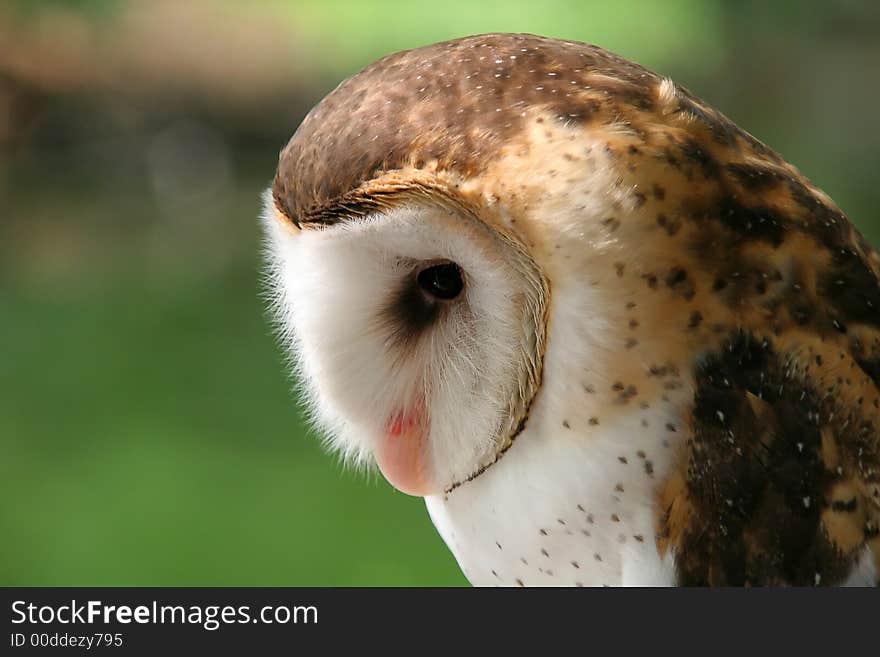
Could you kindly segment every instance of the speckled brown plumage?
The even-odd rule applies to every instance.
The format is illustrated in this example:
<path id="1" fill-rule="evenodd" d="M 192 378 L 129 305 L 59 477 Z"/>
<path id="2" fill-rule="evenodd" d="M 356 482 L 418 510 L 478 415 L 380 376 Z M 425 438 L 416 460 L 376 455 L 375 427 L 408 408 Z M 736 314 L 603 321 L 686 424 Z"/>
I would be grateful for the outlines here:
<path id="1" fill-rule="evenodd" d="M 697 366 L 697 392 L 691 419 L 691 433 L 678 470 L 664 488 L 663 513 L 659 525 L 661 542 L 677 549 L 679 575 L 684 584 L 741 585 L 791 584 L 796 585 L 834 584 L 845 580 L 866 544 L 876 546 L 880 497 L 880 463 L 873 420 L 878 402 L 877 396 L 853 400 L 850 388 L 856 387 L 860 395 L 870 391 L 869 382 L 852 359 L 824 346 L 794 345 L 740 332 Z"/>
<path id="2" fill-rule="evenodd" d="M 282 153 L 273 191 L 278 206 L 295 221 L 319 218 L 358 186 L 386 172 L 406 168 L 453 172 L 463 177 L 477 176 L 523 127 L 526 108 L 542 107 L 562 122 L 600 122 L 625 107 L 649 112 L 656 103 L 654 91 L 659 79 L 654 73 L 594 46 L 525 35 L 487 35 L 436 44 L 419 50 L 399 52 L 384 58 L 339 86 L 310 113 Z"/>
<path id="3" fill-rule="evenodd" d="M 342 84 L 311 112 L 282 153 L 272 193 L 279 212 L 295 225 L 315 226 L 361 215 L 415 196 L 457 204 L 548 262 L 559 248 L 536 228 L 508 218 L 537 215 L 565 195 L 599 193 L 577 187 L 581 170 L 613 170 L 611 212 L 597 221 L 584 241 L 614 241 L 593 263 L 606 268 L 584 283 L 602 289 L 619 309 L 619 360 L 612 387 L 583 383 L 589 397 L 607 399 L 607 411 L 589 420 L 596 429 L 616 414 L 672 402 L 673 395 L 690 390 L 685 426 L 666 425 L 678 466 L 657 485 L 657 542 L 661 552 L 674 551 L 680 582 L 691 584 L 830 584 L 842 581 L 866 546 L 880 559 L 880 401 L 880 259 L 835 204 L 776 153 L 674 83 L 597 47 L 526 35 L 484 35 L 391 55 Z"/>

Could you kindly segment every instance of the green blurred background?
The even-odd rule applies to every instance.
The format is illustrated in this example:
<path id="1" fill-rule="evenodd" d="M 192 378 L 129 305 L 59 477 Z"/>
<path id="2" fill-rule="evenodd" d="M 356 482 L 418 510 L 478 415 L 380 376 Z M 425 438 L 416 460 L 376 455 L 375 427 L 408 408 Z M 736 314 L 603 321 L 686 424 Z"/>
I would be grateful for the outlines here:
<path id="1" fill-rule="evenodd" d="M 492 31 L 525 31 L 597 43 L 678 80 L 787 157 L 831 195 L 875 243 L 880 243 L 880 2 L 574 1 L 341 1 L 245 2 L 159 0 L 3 1 L 0 5 L 0 568 L 2 585 L 458 585 L 466 583 L 429 521 L 422 502 L 394 492 L 384 482 L 343 471 L 307 433 L 260 301 L 259 195 L 273 175 L 277 154 L 308 109 L 340 81 L 385 53 L 463 35 Z"/>

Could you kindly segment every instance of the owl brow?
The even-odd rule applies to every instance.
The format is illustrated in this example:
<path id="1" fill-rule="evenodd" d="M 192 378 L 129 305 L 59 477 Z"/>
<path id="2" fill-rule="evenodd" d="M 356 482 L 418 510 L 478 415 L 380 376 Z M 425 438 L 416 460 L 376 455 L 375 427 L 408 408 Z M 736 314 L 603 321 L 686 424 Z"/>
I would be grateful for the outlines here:
<path id="1" fill-rule="evenodd" d="M 407 180 L 383 181 L 380 177 L 365 182 L 343 195 L 307 209 L 297 218 L 292 218 L 296 213 L 284 212 L 285 217 L 301 228 L 313 227 L 320 228 L 343 222 L 354 221 L 370 215 L 389 210 L 408 200 L 428 200 L 462 210 L 469 214 L 473 213 L 472 209 L 458 197 L 443 186 L 432 181 L 422 180 L 417 181 Z"/>
<path id="2" fill-rule="evenodd" d="M 388 207 L 388 203 L 381 203 L 375 198 L 361 198 L 354 202 L 342 200 L 330 204 L 315 211 L 311 211 L 303 216 L 297 224 L 301 227 L 324 227 L 344 222 L 360 219 Z"/>
<path id="3" fill-rule="evenodd" d="M 302 214 L 298 221 L 294 221 L 298 227 L 324 227 L 343 222 L 354 221 L 381 211 L 385 211 L 397 205 L 411 190 L 407 188 L 396 187 L 391 189 L 369 190 L 359 188 L 342 196 L 331 200 L 319 206 L 308 209 Z"/>

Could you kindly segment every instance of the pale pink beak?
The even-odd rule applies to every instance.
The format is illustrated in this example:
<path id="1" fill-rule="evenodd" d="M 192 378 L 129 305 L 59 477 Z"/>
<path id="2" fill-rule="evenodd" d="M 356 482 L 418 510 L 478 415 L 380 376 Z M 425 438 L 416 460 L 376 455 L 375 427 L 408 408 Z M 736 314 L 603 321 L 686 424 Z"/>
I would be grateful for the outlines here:
<path id="1" fill-rule="evenodd" d="M 425 427 L 426 423 L 424 413 L 418 410 L 395 414 L 389 419 L 384 436 L 380 437 L 374 450 L 374 456 L 383 475 L 390 484 L 402 492 L 415 496 L 424 496 L 433 493 L 432 473 L 430 472 L 429 453 Z"/>

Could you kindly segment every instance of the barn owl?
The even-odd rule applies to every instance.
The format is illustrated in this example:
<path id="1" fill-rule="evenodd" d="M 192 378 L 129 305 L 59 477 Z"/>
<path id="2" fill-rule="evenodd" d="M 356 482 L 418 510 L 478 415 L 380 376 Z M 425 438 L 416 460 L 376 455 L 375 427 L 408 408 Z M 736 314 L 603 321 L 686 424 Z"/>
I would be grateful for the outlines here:
<path id="1" fill-rule="evenodd" d="M 387 56 L 339 85 L 310 112 L 282 152 L 264 215 L 275 311 L 313 418 L 330 446 L 349 463 L 375 465 L 396 489 L 425 498 L 429 515 L 468 579 L 475 585 L 807 585 L 874 584 L 878 576 L 880 504 L 880 292 L 878 255 L 831 200 L 779 155 L 674 82 L 595 46 L 516 33 L 464 38 Z"/>

